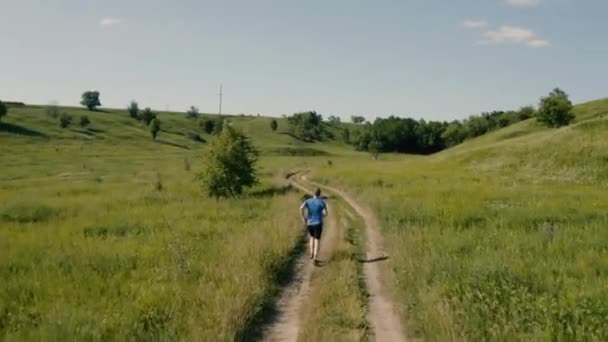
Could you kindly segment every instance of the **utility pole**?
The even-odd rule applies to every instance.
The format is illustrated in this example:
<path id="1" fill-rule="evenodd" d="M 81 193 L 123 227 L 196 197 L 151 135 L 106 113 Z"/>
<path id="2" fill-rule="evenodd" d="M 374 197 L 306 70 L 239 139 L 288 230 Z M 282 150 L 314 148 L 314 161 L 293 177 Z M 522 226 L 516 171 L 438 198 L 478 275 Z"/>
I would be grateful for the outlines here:
<path id="1" fill-rule="evenodd" d="M 223 114 L 222 113 L 222 100 L 223 94 L 222 89 L 222 85 L 220 82 L 219 95 L 219 115 Z"/>

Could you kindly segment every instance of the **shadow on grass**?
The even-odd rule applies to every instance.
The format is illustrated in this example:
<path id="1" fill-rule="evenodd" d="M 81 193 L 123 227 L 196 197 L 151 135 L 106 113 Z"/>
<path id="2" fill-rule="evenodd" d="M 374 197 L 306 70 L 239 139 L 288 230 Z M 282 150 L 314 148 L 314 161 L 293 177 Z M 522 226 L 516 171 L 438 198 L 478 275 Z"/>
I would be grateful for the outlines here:
<path id="1" fill-rule="evenodd" d="M 291 184 L 287 184 L 289 185 L 277 186 L 272 186 L 251 192 L 249 196 L 258 198 L 267 197 L 271 197 L 279 195 L 284 195 L 295 190 Z"/>
<path id="2" fill-rule="evenodd" d="M 32 137 L 36 137 L 48 139 L 47 135 L 41 132 L 29 129 L 21 126 L 8 123 L 1 123 L 0 121 L 0 132 L 5 132 L 26 136 Z"/>
<path id="3" fill-rule="evenodd" d="M 283 131 L 284 132 L 278 132 L 278 134 L 285 135 L 292 137 L 292 138 L 300 141 L 305 141 L 303 140 L 299 137 L 292 133 Z"/>
<path id="4" fill-rule="evenodd" d="M 329 261 L 317 260 L 318 261 L 314 261 L 314 266 L 316 267 L 320 267 L 318 268 L 324 267 L 329 264 Z"/>
<path id="5" fill-rule="evenodd" d="M 95 136 L 95 133 L 91 132 L 87 130 L 74 130 L 78 133 L 89 136 Z"/>
<path id="6" fill-rule="evenodd" d="M 362 263 L 374 263 L 384 261 L 389 259 L 389 257 L 387 256 L 381 256 L 383 257 L 378 257 L 370 259 L 359 259 L 359 262 Z"/>
<path id="7" fill-rule="evenodd" d="M 105 133 L 106 131 L 101 129 L 93 128 L 87 128 L 88 131 L 94 133 Z"/>
<path id="8" fill-rule="evenodd" d="M 271 292 L 262 298 L 259 306 L 257 306 L 257 311 L 245 322 L 243 326 L 236 334 L 234 340 L 237 341 L 260 341 L 266 327 L 278 321 L 278 301 L 281 295 L 281 290 L 289 284 L 294 281 L 296 273 L 296 265 L 299 258 L 306 248 L 306 235 L 302 234 L 300 240 L 290 253 L 272 274 L 274 275 L 273 279 L 276 286 Z"/>
<path id="9" fill-rule="evenodd" d="M 88 110 L 92 112 L 109 113 L 116 113 L 113 111 L 99 108 L 95 108 L 97 109 L 90 110 Z"/>
<path id="10" fill-rule="evenodd" d="M 162 144 L 167 145 L 184 149 L 190 149 L 190 147 L 185 145 L 178 144 L 173 142 L 161 140 L 156 140 L 156 142 Z"/>

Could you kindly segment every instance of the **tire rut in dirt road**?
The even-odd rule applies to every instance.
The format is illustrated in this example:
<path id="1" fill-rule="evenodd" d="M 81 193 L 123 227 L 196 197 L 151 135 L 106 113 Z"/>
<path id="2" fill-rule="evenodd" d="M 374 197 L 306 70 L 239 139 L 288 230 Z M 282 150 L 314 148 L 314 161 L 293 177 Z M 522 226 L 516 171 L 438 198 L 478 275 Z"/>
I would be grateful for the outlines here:
<path id="1" fill-rule="evenodd" d="M 295 268 L 295 275 L 293 280 L 284 288 L 276 306 L 277 313 L 275 319 L 264 331 L 262 338 L 263 341 L 297 341 L 301 326 L 301 315 L 305 308 L 306 300 L 311 293 L 311 279 L 314 268 L 314 264 L 309 257 L 307 245 L 303 254 L 298 257 Z M 331 216 L 328 220 L 327 234 L 325 235 L 319 251 L 321 260 L 327 260 L 331 257 L 333 246 L 338 235 L 336 231 L 336 221 Z M 312 193 L 303 186 L 295 182 L 291 182 L 291 184 L 306 193 Z"/>
<path id="2" fill-rule="evenodd" d="M 406 341 L 399 318 L 395 311 L 386 286 L 382 281 L 388 277 L 388 272 L 382 264 L 377 262 L 364 262 L 364 270 L 366 286 L 369 294 L 369 307 L 368 320 L 372 327 L 376 341 Z M 323 188 L 340 197 L 353 208 L 364 221 L 365 225 L 367 245 L 366 260 L 385 260 L 387 256 L 382 249 L 383 241 L 376 218 L 372 211 L 365 208 L 356 202 L 351 196 L 340 190 L 332 187 L 307 180 L 305 176 L 300 177 L 309 184 Z"/>
<path id="3" fill-rule="evenodd" d="M 277 303 L 277 313 L 276 318 L 264 332 L 262 339 L 264 341 L 297 341 L 300 327 L 299 321 L 300 309 L 310 290 L 310 281 L 313 269 L 313 265 L 305 253 L 298 258 L 294 279 L 284 288 L 280 298 Z"/>

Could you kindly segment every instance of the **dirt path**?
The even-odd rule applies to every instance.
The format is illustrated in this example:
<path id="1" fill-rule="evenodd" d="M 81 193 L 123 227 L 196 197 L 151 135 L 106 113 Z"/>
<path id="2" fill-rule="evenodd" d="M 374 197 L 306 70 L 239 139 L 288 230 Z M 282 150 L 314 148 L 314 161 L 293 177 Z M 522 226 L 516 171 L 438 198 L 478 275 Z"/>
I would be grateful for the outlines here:
<path id="1" fill-rule="evenodd" d="M 296 264 L 295 278 L 285 287 L 277 304 L 277 315 L 275 321 L 264 331 L 262 341 L 297 341 L 300 326 L 299 321 L 300 308 L 305 299 L 308 295 L 310 290 L 310 281 L 313 269 L 313 266 L 306 254 L 302 254 L 299 258 Z"/>
<path id="2" fill-rule="evenodd" d="M 366 258 L 367 262 L 364 263 L 364 270 L 366 286 L 370 296 L 369 301 L 369 307 L 368 320 L 372 327 L 376 341 L 406 341 L 401 325 L 400 321 L 394 309 L 383 280 L 387 278 L 388 270 L 384 270 L 382 262 L 376 262 L 386 260 L 387 256 L 382 249 L 383 243 L 378 224 L 373 212 L 357 203 L 351 196 L 340 190 L 332 187 L 307 180 L 305 176 L 301 178 L 310 184 L 326 189 L 340 197 L 352 207 L 363 219 L 366 227 L 367 249 Z"/>
<path id="3" fill-rule="evenodd" d="M 264 330 L 262 341 L 297 341 L 300 329 L 301 315 L 305 308 L 306 299 L 310 295 L 311 289 L 310 284 L 311 278 L 314 268 L 314 263 L 309 259 L 308 244 L 305 251 L 298 259 L 296 263 L 295 277 L 284 289 L 279 300 L 276 305 L 277 309 L 276 319 Z M 334 217 L 330 215 L 327 221 L 327 228 L 320 247 L 319 256 L 321 262 L 328 260 L 331 256 L 338 235 L 336 221 Z M 292 185 L 307 193 L 311 193 L 310 190 L 292 180 Z"/>

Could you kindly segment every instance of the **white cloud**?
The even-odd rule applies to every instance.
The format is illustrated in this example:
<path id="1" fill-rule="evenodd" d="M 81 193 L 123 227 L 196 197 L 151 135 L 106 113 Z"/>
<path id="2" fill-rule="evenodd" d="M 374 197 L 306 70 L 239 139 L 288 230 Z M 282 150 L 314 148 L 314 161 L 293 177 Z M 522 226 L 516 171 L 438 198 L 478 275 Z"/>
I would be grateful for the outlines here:
<path id="1" fill-rule="evenodd" d="M 463 26 L 468 29 L 477 29 L 486 27 L 489 24 L 484 20 L 466 20 L 465 22 L 464 20 Z"/>
<path id="2" fill-rule="evenodd" d="M 548 41 L 540 39 L 536 39 L 534 40 L 528 41 L 527 44 L 530 47 L 536 48 L 540 48 L 549 47 L 550 45 L 550 43 Z"/>
<path id="3" fill-rule="evenodd" d="M 488 31 L 483 34 L 483 39 L 479 42 L 482 44 L 525 44 L 530 47 L 537 48 L 542 48 L 551 46 L 549 42 L 540 38 L 532 31 L 526 28 L 505 25 L 500 27 L 498 30 Z"/>
<path id="4" fill-rule="evenodd" d="M 511 6 L 518 7 L 533 7 L 539 5 L 540 1 L 541 0 L 506 0 L 506 3 Z"/>
<path id="5" fill-rule="evenodd" d="M 108 17 L 101 19 L 101 20 L 99 24 L 103 27 L 108 27 L 113 26 L 119 24 L 123 22 L 123 19 L 117 18 Z"/>
<path id="6" fill-rule="evenodd" d="M 510 26 L 501 26 L 499 30 L 493 31 L 489 31 L 483 34 L 489 43 L 501 43 L 506 42 L 519 43 L 531 40 L 535 38 L 535 34 L 531 31 L 525 28 Z"/>

